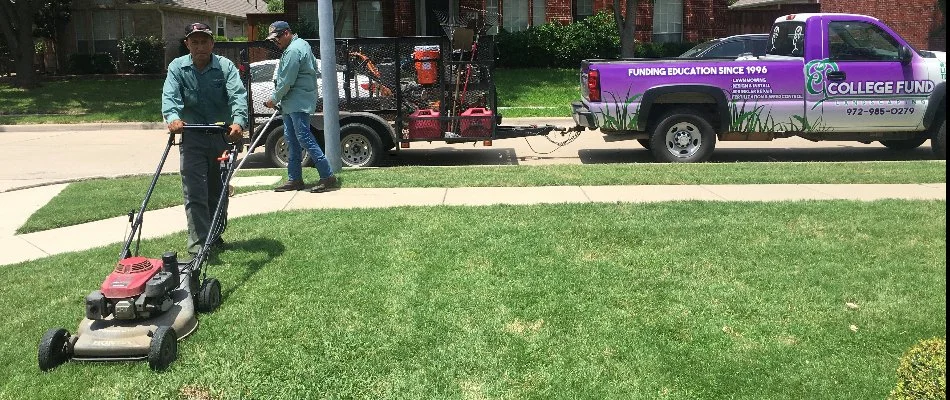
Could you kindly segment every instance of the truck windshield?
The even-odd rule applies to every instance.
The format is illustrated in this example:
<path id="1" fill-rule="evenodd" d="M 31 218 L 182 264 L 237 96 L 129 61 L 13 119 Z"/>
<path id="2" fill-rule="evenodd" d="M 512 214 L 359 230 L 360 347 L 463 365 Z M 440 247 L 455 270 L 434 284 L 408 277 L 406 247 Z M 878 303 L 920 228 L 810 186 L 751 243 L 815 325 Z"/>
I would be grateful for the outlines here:
<path id="1" fill-rule="evenodd" d="M 773 26 L 770 36 L 767 54 L 772 55 L 799 57 L 803 57 L 805 34 L 805 22 L 789 21 L 777 23 Z"/>

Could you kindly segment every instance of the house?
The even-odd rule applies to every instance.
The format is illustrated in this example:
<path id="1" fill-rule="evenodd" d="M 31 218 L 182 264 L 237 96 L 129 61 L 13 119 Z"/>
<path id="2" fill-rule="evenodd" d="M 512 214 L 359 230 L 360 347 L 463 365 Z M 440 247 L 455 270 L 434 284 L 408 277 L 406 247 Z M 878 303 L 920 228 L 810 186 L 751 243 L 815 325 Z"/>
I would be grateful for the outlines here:
<path id="1" fill-rule="evenodd" d="M 613 0 L 397 0 L 391 1 L 369 0 L 334 0 L 336 37 L 445 35 L 441 23 L 450 6 L 455 9 L 453 16 L 460 10 L 486 10 L 490 16 L 498 16 L 495 26 L 509 31 L 520 31 L 546 22 L 557 21 L 568 23 L 585 18 L 601 10 L 613 10 Z M 637 38 L 642 41 L 696 41 L 725 35 L 726 27 L 719 18 L 727 15 L 728 0 L 665 0 L 661 1 L 639 0 L 637 16 Z M 308 32 L 316 32 L 317 0 L 285 0 L 283 18 L 292 23 L 296 23 Z"/>
<path id="2" fill-rule="evenodd" d="M 117 44 L 120 39 L 130 36 L 160 36 L 166 43 L 165 64 L 181 54 L 180 47 L 186 24 L 202 21 L 212 27 L 216 35 L 229 38 L 248 37 L 247 13 L 265 13 L 267 6 L 264 0 L 75 0 L 73 4 L 72 17 L 60 46 L 68 54 L 112 53 L 114 57 L 118 56 Z"/>
<path id="3" fill-rule="evenodd" d="M 775 18 L 786 14 L 810 12 L 842 12 L 866 14 L 877 17 L 893 27 L 915 46 L 936 50 L 945 49 L 945 17 L 937 6 L 938 0 L 868 0 L 864 1 L 842 0 L 639 0 L 637 8 L 637 39 L 646 42 L 695 42 L 734 34 L 767 32 Z M 509 31 L 518 31 L 555 20 L 567 23 L 580 20 L 599 11 L 613 9 L 614 0 L 396 0 L 392 1 L 370 0 L 333 0 L 336 37 L 443 35 L 440 16 L 447 15 L 448 8 L 485 10 L 491 15 L 500 15 L 495 25 Z M 282 18 L 296 24 L 304 37 L 317 36 L 317 0 L 284 0 L 284 14 L 261 16 L 262 27 L 273 20 Z"/>

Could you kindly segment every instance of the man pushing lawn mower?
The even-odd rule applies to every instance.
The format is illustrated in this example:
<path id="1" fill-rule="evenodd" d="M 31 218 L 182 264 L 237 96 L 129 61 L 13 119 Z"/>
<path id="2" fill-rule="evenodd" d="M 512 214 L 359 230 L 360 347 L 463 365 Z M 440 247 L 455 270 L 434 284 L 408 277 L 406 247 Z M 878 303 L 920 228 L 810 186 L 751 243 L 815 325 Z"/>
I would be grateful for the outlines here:
<path id="1" fill-rule="evenodd" d="M 193 257 L 207 240 L 214 245 L 224 245 L 221 236 L 210 237 L 212 213 L 217 207 L 219 194 L 228 188 L 223 187 L 217 160 L 228 145 L 220 135 L 210 135 L 199 132 L 182 132 L 185 124 L 213 124 L 223 122 L 229 125 L 226 142 L 236 143 L 244 138 L 242 132 L 247 123 L 247 93 L 240 78 L 238 69 L 229 59 L 212 53 L 214 41 L 210 27 L 202 23 L 194 23 L 187 26 L 184 42 L 190 54 L 177 58 L 170 63 L 162 94 L 162 114 L 170 132 L 176 134 L 182 134 L 180 147 L 181 161 L 180 168 L 183 188 L 184 202 L 189 234 L 187 250 Z M 222 232 L 227 220 L 226 211 L 223 218 Z"/>
<path id="2" fill-rule="evenodd" d="M 216 279 L 207 277 L 204 262 L 225 228 L 230 181 L 239 166 L 236 160 L 241 148 L 242 131 L 246 120 L 246 93 L 233 63 L 212 53 L 213 41 L 210 28 L 202 22 L 188 25 L 184 41 L 191 54 L 175 59 L 169 66 L 162 96 L 162 113 L 168 125 L 169 138 L 138 213 L 130 215 L 131 230 L 119 255 L 119 259 L 100 287 L 85 297 L 85 315 L 73 336 L 64 328 L 52 328 L 45 333 L 38 346 L 38 363 L 41 370 L 48 371 L 69 360 L 104 361 L 147 360 L 152 370 L 166 369 L 177 357 L 178 340 L 190 335 L 198 326 L 197 312 L 213 312 L 221 303 L 221 285 Z M 147 258 L 138 254 L 144 215 L 171 147 L 180 145 L 182 179 L 189 233 L 188 250 L 192 255 L 192 259 L 179 261 L 176 252 L 166 252 L 159 258 Z"/>

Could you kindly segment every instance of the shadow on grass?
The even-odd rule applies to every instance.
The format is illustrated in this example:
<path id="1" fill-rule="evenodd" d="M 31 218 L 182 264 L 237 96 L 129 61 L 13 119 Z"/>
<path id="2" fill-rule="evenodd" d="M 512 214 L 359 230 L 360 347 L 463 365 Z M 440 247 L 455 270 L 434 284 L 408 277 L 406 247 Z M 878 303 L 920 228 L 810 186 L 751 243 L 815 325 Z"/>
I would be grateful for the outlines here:
<path id="1" fill-rule="evenodd" d="M 285 247 L 281 242 L 273 239 L 262 238 L 232 242 L 228 242 L 227 252 L 235 252 L 255 254 L 264 254 L 263 258 L 245 256 L 246 262 L 238 262 L 232 265 L 239 267 L 243 265 L 244 269 L 243 273 L 238 276 L 233 280 L 233 284 L 226 285 L 227 289 L 222 291 L 222 301 L 226 300 L 234 291 L 240 288 L 261 269 L 274 259 L 284 253 Z M 224 268 L 220 263 L 220 254 L 214 253 L 209 260 L 210 270 L 217 268 Z M 235 270 L 235 276 L 239 273 Z"/>

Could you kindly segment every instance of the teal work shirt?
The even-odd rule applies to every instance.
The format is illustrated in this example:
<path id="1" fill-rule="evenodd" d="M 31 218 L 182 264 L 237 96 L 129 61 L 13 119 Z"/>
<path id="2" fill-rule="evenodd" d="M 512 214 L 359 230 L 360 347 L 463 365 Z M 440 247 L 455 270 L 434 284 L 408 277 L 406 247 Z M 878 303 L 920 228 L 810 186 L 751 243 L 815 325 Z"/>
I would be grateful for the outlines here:
<path id="1" fill-rule="evenodd" d="M 317 89 L 317 63 L 310 46 L 307 42 L 295 35 L 281 57 L 278 68 L 275 84 L 275 90 L 271 100 L 280 105 L 282 114 L 287 114 L 295 112 L 305 112 L 309 114 L 315 111 L 318 94 Z"/>
<path id="2" fill-rule="evenodd" d="M 179 118 L 187 124 L 212 124 L 223 122 L 228 125 L 237 123 L 243 129 L 247 129 L 247 93 L 240 78 L 239 72 L 233 62 L 221 56 L 213 54 L 209 65 L 202 71 L 198 71 L 192 60 L 191 55 L 186 55 L 175 59 L 169 64 L 162 95 L 162 114 L 167 125 Z"/>

